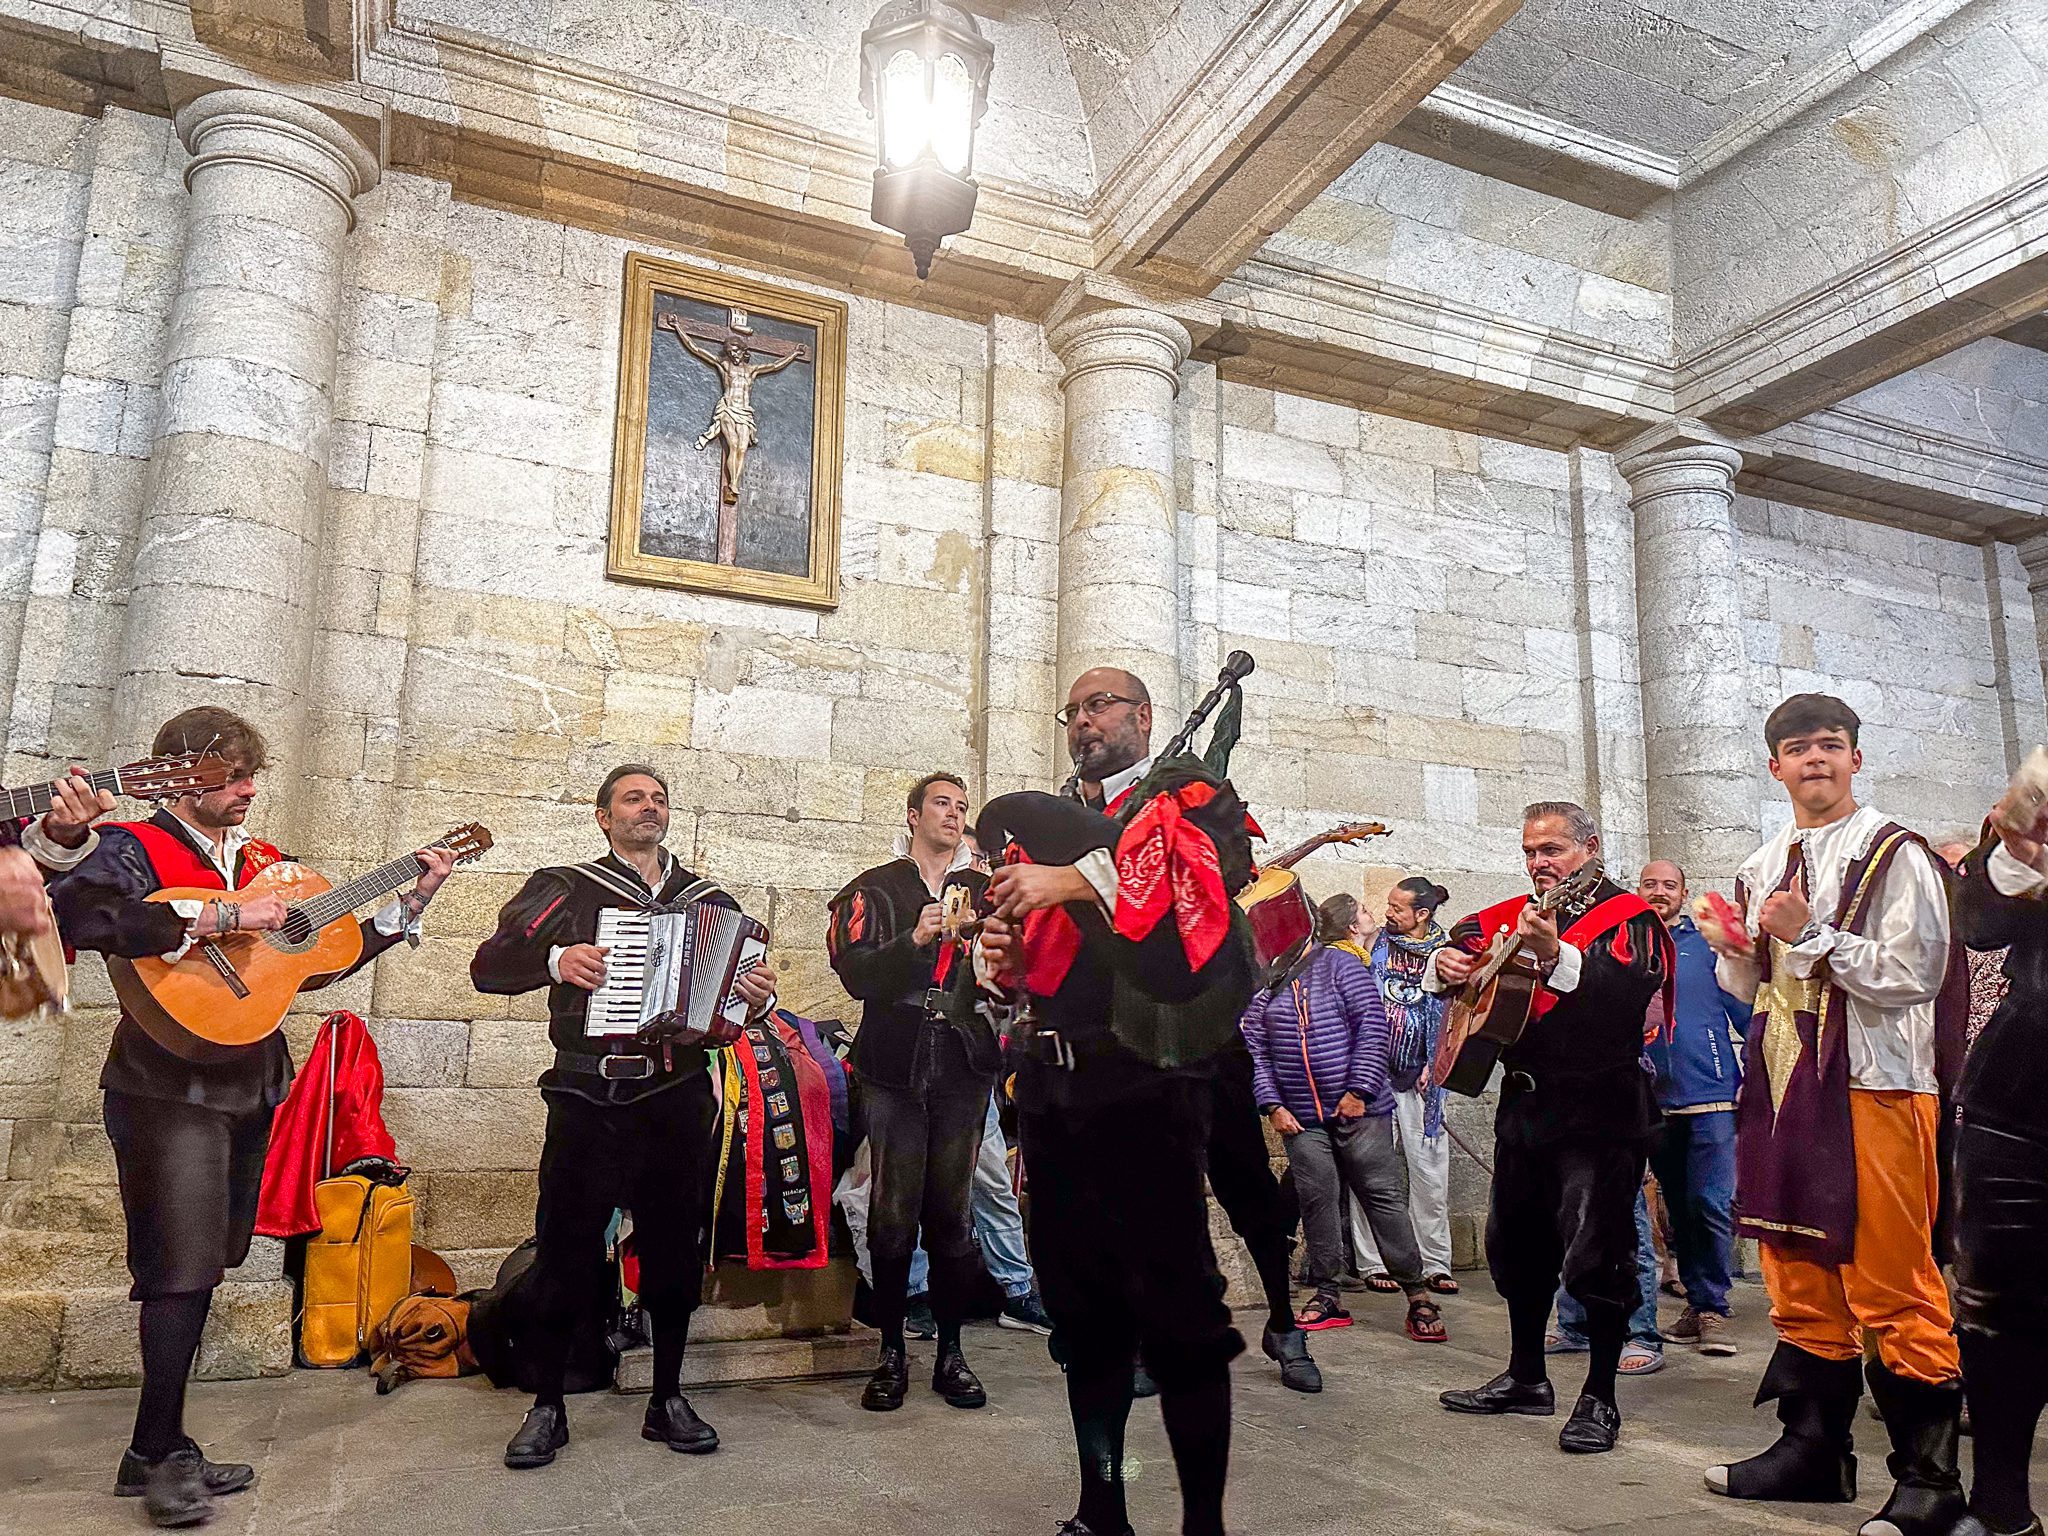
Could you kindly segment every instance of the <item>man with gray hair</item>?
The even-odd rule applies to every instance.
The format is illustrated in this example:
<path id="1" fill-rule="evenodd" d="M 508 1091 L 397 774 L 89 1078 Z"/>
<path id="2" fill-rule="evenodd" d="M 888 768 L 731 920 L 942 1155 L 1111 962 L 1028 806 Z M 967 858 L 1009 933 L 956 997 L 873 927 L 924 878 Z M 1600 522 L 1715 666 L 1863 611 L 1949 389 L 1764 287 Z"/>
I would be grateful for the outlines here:
<path id="1" fill-rule="evenodd" d="M 1556 1401 L 1544 1359 L 1545 1329 L 1558 1283 L 1585 1308 L 1590 1365 L 1582 1392 L 1559 1438 L 1563 1451 L 1585 1453 L 1612 1450 L 1620 1427 L 1614 1383 L 1630 1315 L 1639 1302 L 1634 1207 L 1660 1117 L 1642 1060 L 1652 1000 L 1664 991 L 1667 1017 L 1673 952 L 1663 923 L 1642 899 L 1599 874 L 1547 914 L 1520 895 L 1459 921 L 1425 973 L 1424 986 L 1444 992 L 1465 985 L 1492 944 L 1514 933 L 1540 976 L 1527 1025 L 1500 1058 L 1505 1073 L 1496 1118 L 1496 1161 L 1486 1239 L 1490 1273 L 1509 1310 L 1511 1352 L 1507 1370 L 1480 1388 L 1442 1393 L 1443 1407 L 1462 1413 L 1553 1415 Z M 1522 841 L 1525 866 L 1538 897 L 1598 866 L 1599 838 L 1593 818 L 1577 804 L 1553 800 L 1526 807 Z"/>

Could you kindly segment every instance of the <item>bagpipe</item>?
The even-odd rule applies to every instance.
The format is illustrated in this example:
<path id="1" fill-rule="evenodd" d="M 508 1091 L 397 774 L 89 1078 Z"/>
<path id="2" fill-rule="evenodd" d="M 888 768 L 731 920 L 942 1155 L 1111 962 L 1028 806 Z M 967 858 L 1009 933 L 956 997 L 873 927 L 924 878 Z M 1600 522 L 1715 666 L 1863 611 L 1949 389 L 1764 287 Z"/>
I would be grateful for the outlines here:
<path id="1" fill-rule="evenodd" d="M 1241 684 L 1254 662 L 1242 651 L 1232 653 L 1213 687 L 1113 816 L 1070 797 L 1028 790 L 997 797 L 984 806 L 976 826 L 977 843 L 997 862 L 1072 865 L 1096 850 L 1110 854 L 1117 875 L 1118 898 L 1113 918 L 1091 903 L 1037 910 L 1023 920 L 1023 973 L 993 1006 L 1014 1044 L 1043 1036 L 1054 1043 L 1045 1058 L 1071 1067 L 1073 1059 L 1057 1028 L 1105 1016 L 1114 1041 L 1157 1067 L 1174 1067 L 1202 1060 L 1230 1040 L 1260 978 L 1250 924 L 1233 898 L 1254 881 L 1249 817 L 1225 773 L 1243 714 Z M 1199 727 L 1226 701 L 1207 751 L 1199 758 L 1188 750 Z"/>

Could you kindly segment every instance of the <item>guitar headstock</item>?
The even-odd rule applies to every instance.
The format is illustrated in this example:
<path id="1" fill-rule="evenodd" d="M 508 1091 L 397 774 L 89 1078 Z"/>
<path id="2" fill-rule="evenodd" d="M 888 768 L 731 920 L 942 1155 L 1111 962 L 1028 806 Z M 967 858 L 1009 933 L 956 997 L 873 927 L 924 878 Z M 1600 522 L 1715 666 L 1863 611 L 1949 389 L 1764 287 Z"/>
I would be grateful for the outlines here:
<path id="1" fill-rule="evenodd" d="M 446 849 L 454 855 L 456 864 L 464 864 L 479 858 L 493 847 L 493 837 L 486 827 L 472 822 L 455 827 L 426 846 Z"/>
<path id="2" fill-rule="evenodd" d="M 1592 892 L 1605 877 L 1604 864 L 1595 856 L 1538 898 L 1536 904 L 1539 911 L 1546 913 L 1575 902 Z"/>
<path id="3" fill-rule="evenodd" d="M 1358 843 L 1375 837 L 1389 835 L 1391 830 L 1386 824 L 1375 821 L 1360 821 L 1346 824 L 1321 835 L 1321 840 L 1325 845 Z"/>
<path id="4" fill-rule="evenodd" d="M 212 753 L 195 753 L 138 760 L 117 770 L 117 781 L 121 793 L 139 800 L 154 801 L 177 798 L 187 794 L 203 794 L 219 790 L 229 782 L 233 769 L 225 759 Z"/>

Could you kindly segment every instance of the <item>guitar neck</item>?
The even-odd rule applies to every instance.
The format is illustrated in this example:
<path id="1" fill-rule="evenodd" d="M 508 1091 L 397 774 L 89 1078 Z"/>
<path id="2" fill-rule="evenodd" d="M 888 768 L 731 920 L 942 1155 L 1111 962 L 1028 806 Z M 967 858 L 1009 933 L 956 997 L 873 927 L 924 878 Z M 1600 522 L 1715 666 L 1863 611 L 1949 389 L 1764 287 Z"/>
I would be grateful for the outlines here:
<path id="1" fill-rule="evenodd" d="M 1285 870 L 1290 869 L 1331 840 L 1325 835 L 1318 835 L 1265 862 L 1264 868 L 1270 870 Z"/>
<path id="2" fill-rule="evenodd" d="M 391 894 L 424 872 L 424 867 L 416 854 L 409 854 L 370 871 L 303 904 L 301 909 L 316 928 L 323 928 L 334 921 Z"/>
<path id="3" fill-rule="evenodd" d="M 0 796 L 4 796 L 7 817 L 18 820 L 41 816 L 50 809 L 54 799 L 55 783 L 45 783 L 17 789 L 0 789 Z M 124 793 L 118 770 L 109 770 L 84 777 L 93 791 L 108 790 L 118 794 Z"/>

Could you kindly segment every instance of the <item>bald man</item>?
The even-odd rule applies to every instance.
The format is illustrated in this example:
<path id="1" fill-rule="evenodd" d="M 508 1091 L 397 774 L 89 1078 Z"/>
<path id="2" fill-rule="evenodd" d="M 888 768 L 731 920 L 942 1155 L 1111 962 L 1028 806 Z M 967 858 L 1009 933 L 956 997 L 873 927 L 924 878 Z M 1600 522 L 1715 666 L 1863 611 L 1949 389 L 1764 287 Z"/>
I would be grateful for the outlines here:
<path id="1" fill-rule="evenodd" d="M 1749 1008 L 1718 986 L 1714 953 L 1688 913 L 1686 875 L 1675 861 L 1656 859 L 1643 866 L 1636 891 L 1668 926 L 1676 950 L 1675 1023 L 1650 1045 L 1659 1102 L 1665 1116 L 1663 1136 L 1650 1161 L 1665 1196 L 1673 1224 L 1676 1255 L 1687 1305 L 1676 1321 L 1661 1328 L 1667 1341 L 1695 1345 L 1703 1355 L 1732 1355 L 1737 1352 L 1728 1323 L 1735 1168 L 1734 1104 L 1741 1060 L 1731 1031 L 1747 1026 Z"/>

